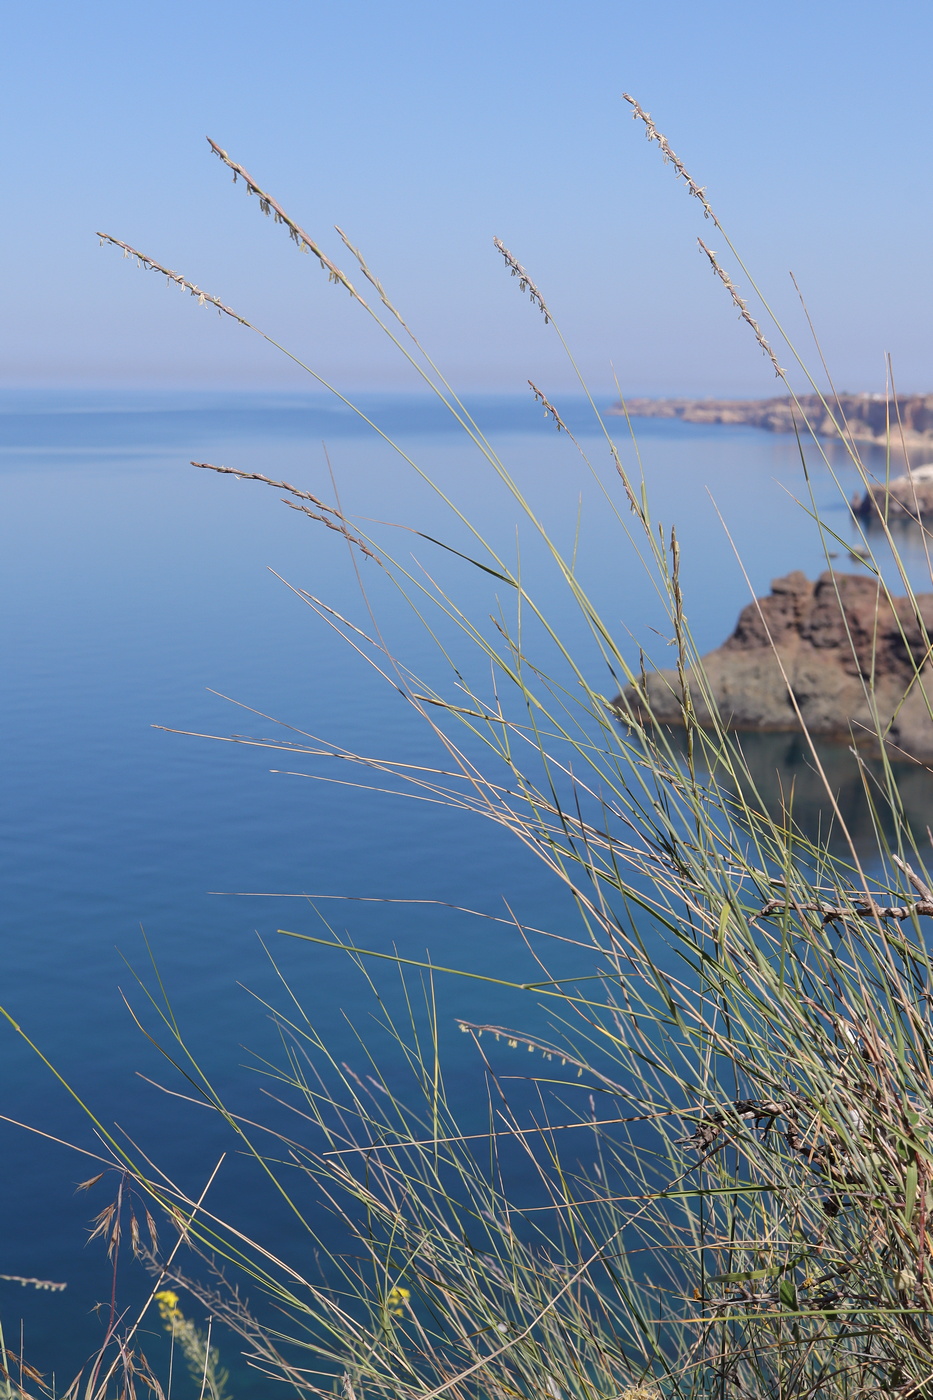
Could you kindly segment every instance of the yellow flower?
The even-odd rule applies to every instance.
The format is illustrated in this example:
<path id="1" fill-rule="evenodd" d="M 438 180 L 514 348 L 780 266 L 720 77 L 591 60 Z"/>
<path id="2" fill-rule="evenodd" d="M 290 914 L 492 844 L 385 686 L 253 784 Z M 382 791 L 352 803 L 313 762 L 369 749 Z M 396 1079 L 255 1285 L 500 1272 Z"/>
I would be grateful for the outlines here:
<path id="1" fill-rule="evenodd" d="M 393 1287 L 389 1292 L 386 1299 L 386 1309 L 392 1316 L 400 1316 L 404 1314 L 405 1306 L 410 1298 L 410 1290 L 403 1287 Z"/>
<path id="2" fill-rule="evenodd" d="M 178 1307 L 179 1295 L 171 1290 L 161 1290 L 154 1295 L 162 1321 L 168 1326 L 182 1317 Z"/>
<path id="3" fill-rule="evenodd" d="M 202 1394 L 213 1400 L 230 1400 L 227 1391 L 228 1373 L 220 1367 L 219 1353 L 216 1348 L 208 1347 L 209 1335 L 202 1332 L 193 1321 L 185 1317 L 179 1306 L 179 1295 L 171 1289 L 157 1291 L 154 1296 L 163 1324 L 183 1354 L 194 1381 L 201 1386 Z"/>

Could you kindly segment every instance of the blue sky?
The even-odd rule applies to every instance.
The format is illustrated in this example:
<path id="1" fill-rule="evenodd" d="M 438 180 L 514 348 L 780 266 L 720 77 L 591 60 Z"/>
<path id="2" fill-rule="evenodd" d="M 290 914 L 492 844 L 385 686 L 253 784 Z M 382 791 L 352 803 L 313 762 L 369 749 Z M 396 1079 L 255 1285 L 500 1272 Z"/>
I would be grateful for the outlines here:
<path id="1" fill-rule="evenodd" d="M 796 335 L 806 339 L 787 269 L 799 277 L 839 387 L 882 389 L 884 352 L 891 352 L 900 389 L 933 389 L 933 107 L 929 79 L 933 9 L 923 1 L 659 0 L 534 0 L 293 0 L 164 2 L 157 7 L 20 1 L 7 6 L 0 57 L 0 175 L 3 191 L 0 384 L 298 388 L 303 381 L 258 340 L 96 245 L 100 227 L 178 269 L 255 320 L 345 389 L 415 388 L 411 377 L 345 296 L 260 213 L 208 152 L 205 134 L 227 147 L 343 264 L 347 259 L 332 226 L 342 224 L 452 379 L 465 390 L 520 390 L 529 376 L 554 393 L 569 391 L 574 377 L 554 335 L 505 273 L 491 240 L 500 236 L 535 277 L 597 394 L 611 391 L 613 364 L 627 393 L 764 395 L 776 391 L 773 374 L 695 248 L 698 233 L 724 254 L 720 239 L 629 117 L 619 94 L 628 89 L 648 108 L 709 195 L 732 238 Z"/>

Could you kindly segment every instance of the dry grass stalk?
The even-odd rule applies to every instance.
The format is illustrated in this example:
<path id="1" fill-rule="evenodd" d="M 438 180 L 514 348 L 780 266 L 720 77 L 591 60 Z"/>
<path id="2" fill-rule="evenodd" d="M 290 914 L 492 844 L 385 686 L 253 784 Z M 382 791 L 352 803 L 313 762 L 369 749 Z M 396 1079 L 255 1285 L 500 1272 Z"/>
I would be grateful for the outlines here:
<path id="1" fill-rule="evenodd" d="M 682 161 L 672 149 L 666 137 L 658 130 L 650 116 L 629 93 L 622 93 L 623 99 L 633 107 L 633 119 L 642 121 L 645 125 L 647 139 L 658 144 L 665 162 L 672 164 L 678 177 L 683 179 L 687 185 L 690 193 L 700 201 L 704 210 L 704 216 L 710 219 L 719 228 L 719 222 L 706 196 L 705 187 L 701 187 L 692 177 Z"/>
<path id="2" fill-rule="evenodd" d="M 729 292 L 733 302 L 739 312 L 740 316 L 751 328 L 762 350 L 770 360 L 777 376 L 783 378 L 786 372 L 780 365 L 772 348 L 763 333 L 758 323 L 752 316 L 744 299 L 729 276 L 719 263 L 715 252 L 709 249 L 702 239 L 698 238 L 699 249 L 707 256 L 713 271 L 719 278 Z"/>
<path id="3" fill-rule="evenodd" d="M 217 298 L 206 292 L 180 274 L 167 268 L 124 242 L 105 233 L 98 231 L 96 235 L 102 243 L 109 243 L 123 250 L 124 257 L 133 257 L 141 268 L 155 271 L 166 277 L 168 281 L 186 290 L 197 299 L 200 305 L 210 304 L 216 308 L 220 314 L 224 314 L 241 324 L 251 328 L 249 322 Z"/>
<path id="4" fill-rule="evenodd" d="M 313 253 L 319 260 L 322 268 L 327 272 L 330 280 L 340 283 L 358 300 L 362 300 L 347 277 L 327 256 L 304 229 L 289 216 L 275 198 L 261 188 L 243 167 L 232 159 L 226 151 L 208 137 L 209 144 L 213 152 L 233 173 L 234 183 L 240 177 L 245 183 L 248 195 L 258 196 L 263 215 L 274 215 L 275 222 L 286 226 L 292 239 L 301 251 Z"/>
<path id="5" fill-rule="evenodd" d="M 24 1287 L 30 1287 L 40 1291 L 47 1291 L 56 1292 L 65 1290 L 68 1285 L 64 1282 L 57 1282 L 28 1277 L 0 1274 L 0 1280 L 17 1283 Z"/>
<path id="6" fill-rule="evenodd" d="M 511 275 L 518 278 L 521 291 L 527 291 L 531 301 L 538 305 L 545 319 L 546 325 L 550 320 L 550 314 L 542 295 L 528 273 L 507 248 L 500 239 L 494 238 L 494 244 L 503 257 L 510 270 Z"/>

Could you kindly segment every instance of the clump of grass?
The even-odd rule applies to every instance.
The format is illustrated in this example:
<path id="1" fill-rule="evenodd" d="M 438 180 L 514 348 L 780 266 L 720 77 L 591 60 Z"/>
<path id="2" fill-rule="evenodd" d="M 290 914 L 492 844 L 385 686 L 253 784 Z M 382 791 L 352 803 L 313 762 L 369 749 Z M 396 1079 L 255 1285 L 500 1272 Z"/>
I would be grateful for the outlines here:
<path id="1" fill-rule="evenodd" d="M 381 1009 L 382 1036 L 409 1076 L 388 1075 L 378 1047 L 363 1049 L 361 1071 L 337 1061 L 294 994 L 274 1015 L 284 1047 L 274 1075 L 300 1114 L 290 1135 L 237 1121 L 198 1066 L 167 1003 L 150 996 L 170 1053 L 294 1212 L 295 1227 L 316 1242 L 307 1200 L 332 1211 L 346 1230 L 347 1250 L 330 1255 L 324 1280 L 295 1270 L 111 1143 L 116 1160 L 162 1206 L 196 1261 L 184 1269 L 153 1247 L 143 1252 L 165 1300 L 184 1286 L 242 1339 L 252 1363 L 302 1396 L 591 1400 L 809 1396 L 853 1400 L 873 1391 L 906 1397 L 933 1395 L 933 974 L 923 920 L 933 911 L 929 872 L 899 800 L 899 778 L 879 727 L 880 780 L 860 766 L 879 834 L 875 860 L 865 863 L 827 779 L 825 799 L 843 841 L 842 855 L 798 830 L 791 803 L 774 812 L 761 799 L 741 746 L 706 691 L 707 727 L 698 726 L 691 688 L 706 686 L 680 582 L 677 532 L 653 519 L 646 484 L 627 468 L 594 404 L 598 455 L 580 446 L 603 503 L 664 601 L 682 681 L 684 742 L 652 720 L 640 665 L 588 597 L 575 557 L 562 553 L 502 459 L 416 340 L 409 351 L 354 287 L 349 288 L 445 402 L 556 568 L 577 609 L 571 634 L 550 625 L 529 570 L 502 556 L 445 496 L 455 522 L 472 528 L 476 565 L 515 606 L 489 629 L 393 553 L 385 537 L 288 483 L 217 467 L 276 487 L 383 569 L 404 600 L 458 630 L 466 656 L 481 655 L 491 679 L 478 682 L 445 641 L 451 686 L 438 690 L 389 657 L 390 680 L 431 728 L 443 755 L 434 771 L 354 755 L 420 795 L 485 817 L 522 842 L 578 910 L 578 931 L 558 936 L 578 949 L 580 973 L 572 980 L 547 967 L 547 932 L 523 930 L 542 966 L 534 984 L 468 974 L 511 989 L 531 1028 L 465 1021 L 488 1099 L 488 1127 L 465 1132 L 444 1087 L 435 982 L 457 970 L 390 956 L 406 980 L 407 1020 Z M 271 196 L 215 145 L 220 157 L 333 278 L 335 264 Z M 721 232 L 708 199 L 642 109 L 626 99 Z M 731 278 L 703 248 L 791 394 L 784 369 Z M 312 599 L 309 605 L 385 666 L 382 644 Z M 559 336 L 543 294 L 511 252 L 497 244 L 510 270 Z M 282 931 L 285 936 L 345 947 L 365 980 L 381 952 Z M 800 450 L 833 467 L 801 409 Z M 230 1267 L 261 1296 L 255 1311 L 228 1281 Z M 831 567 L 835 533 L 808 505 Z M 839 436 L 866 483 L 869 477 L 840 416 Z M 172 273 L 170 278 L 241 322 L 238 314 Z M 543 391 L 531 386 L 546 411 L 564 426 Z M 918 657 L 914 681 L 923 689 L 925 656 Z M 818 746 L 802 731 L 823 780 Z M 298 735 L 293 752 L 320 752 Z"/>

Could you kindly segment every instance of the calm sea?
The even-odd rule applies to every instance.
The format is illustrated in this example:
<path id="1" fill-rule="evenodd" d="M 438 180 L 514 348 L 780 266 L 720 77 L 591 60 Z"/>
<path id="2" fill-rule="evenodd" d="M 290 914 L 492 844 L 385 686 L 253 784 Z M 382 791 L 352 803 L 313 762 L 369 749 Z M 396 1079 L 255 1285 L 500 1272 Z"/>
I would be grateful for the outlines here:
<path id="1" fill-rule="evenodd" d="M 212 1199 L 283 1254 L 309 1250 L 216 1117 L 150 1083 L 186 1093 L 186 1083 L 137 1028 L 127 1002 L 154 1038 L 167 1040 L 147 993 L 155 984 L 148 943 L 177 1018 L 214 1084 L 251 1118 L 278 1113 L 254 1056 L 281 1057 L 265 1002 L 284 1005 L 283 974 L 337 1059 L 366 1070 L 357 1030 L 378 1040 L 375 1000 L 343 953 L 279 936 L 284 927 L 520 980 L 536 975 L 529 952 L 508 924 L 478 920 L 445 904 L 552 928 L 574 917 L 534 860 L 496 825 L 389 791 L 372 768 L 174 733 L 294 737 L 282 722 L 316 737 L 316 746 L 428 765 L 443 761 L 439 747 L 362 646 L 355 650 L 294 590 L 305 590 L 386 643 L 406 664 L 454 697 L 453 681 L 419 621 L 373 564 L 352 567 L 343 538 L 284 506 L 269 488 L 192 469 L 190 457 L 285 478 L 363 518 L 406 524 L 476 554 L 478 547 L 402 456 L 346 410 L 323 400 L 296 396 L 52 394 L 0 394 L 0 514 L 2 999 L 2 1005 L 108 1130 L 123 1135 L 195 1194 L 226 1151 Z M 749 595 L 738 554 L 756 591 L 794 567 L 814 575 L 825 565 L 817 534 L 795 498 L 806 494 L 796 442 L 754 431 L 645 421 L 636 425 L 655 518 L 680 532 L 689 618 L 703 649 L 722 642 Z M 93 1161 L 3 1121 L 0 1273 L 67 1283 L 52 1294 L 0 1280 L 0 1318 L 9 1339 L 24 1325 L 27 1359 L 65 1381 L 102 1335 L 94 1304 L 110 1297 L 111 1279 L 101 1242 L 86 1243 L 87 1222 L 113 1196 L 115 1181 L 75 1197 L 74 1185 L 96 1171 Z M 589 590 L 635 659 L 639 642 L 658 655 L 662 619 L 644 572 L 577 450 L 527 401 L 487 398 L 470 407 L 564 548 L 577 546 Z M 504 556 L 515 559 L 517 512 L 474 447 L 440 409 L 418 399 L 366 399 L 365 411 L 475 519 Z M 10 1027 L 0 1027 L 4 1115 L 94 1152 L 94 1133 L 64 1087 Z M 513 605 L 495 582 L 411 533 L 377 526 L 427 597 L 439 577 L 479 622 Z M 506 992 L 441 977 L 438 1004 L 451 1090 L 468 1104 L 479 1074 L 470 1039 L 447 1033 L 455 1016 L 513 1023 L 525 1014 Z M 526 523 L 520 536 L 524 574 L 568 638 L 580 624 Z M 560 405 L 601 471 L 609 457 L 580 403 Z M 849 539 L 846 513 L 813 453 L 815 491 L 838 532 Z M 117 1293 L 127 1305 L 140 1295 L 144 1277 L 128 1263 Z M 399 1006 L 398 978 L 384 965 L 373 972 L 390 1008 Z M 766 764 L 800 764 L 791 744 L 771 740 Z M 633 462 L 624 422 L 611 420 L 624 459 Z M 238 1372 L 237 1396 L 251 1393 L 251 1381 Z"/>

